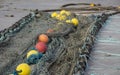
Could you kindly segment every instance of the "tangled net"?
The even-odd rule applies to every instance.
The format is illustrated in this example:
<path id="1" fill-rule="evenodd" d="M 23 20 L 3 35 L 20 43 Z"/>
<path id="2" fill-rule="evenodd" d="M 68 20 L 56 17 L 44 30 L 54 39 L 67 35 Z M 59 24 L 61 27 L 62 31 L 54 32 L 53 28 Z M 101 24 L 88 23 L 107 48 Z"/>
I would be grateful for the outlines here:
<path id="1" fill-rule="evenodd" d="M 60 24 L 56 33 L 43 33 L 49 36 L 51 40 L 48 45 L 48 49 L 46 53 L 44 55 L 38 62 L 37 64 L 33 65 L 31 65 L 32 69 L 32 71 L 31 75 L 71 75 L 75 74 L 79 72 L 80 75 L 83 75 L 87 66 L 88 66 L 87 64 L 91 50 L 95 40 L 95 36 L 108 18 L 110 16 L 120 13 L 119 9 L 115 7 L 103 7 L 98 4 L 94 5 L 97 7 L 93 7 L 87 8 L 89 7 L 83 8 L 66 8 L 67 6 L 72 5 L 91 5 L 89 4 L 80 3 L 78 4 L 71 4 L 63 5 L 62 8 L 63 9 L 68 10 L 92 10 L 96 11 L 107 10 L 113 10 L 117 12 L 105 14 L 104 12 L 102 15 L 93 16 L 95 15 L 89 16 L 84 16 L 73 14 L 72 16 L 76 17 L 79 19 L 80 23 L 78 26 L 79 27 L 74 27 L 73 25 L 64 23 L 64 22 L 60 23 L 57 21 L 51 21 L 54 22 L 56 24 Z M 12 35 L 16 34 L 15 37 L 17 36 L 16 32 L 20 32 L 23 30 L 21 30 L 24 26 L 28 25 L 27 23 L 35 21 L 40 21 L 43 17 L 41 18 L 41 16 L 47 16 L 43 18 L 45 23 L 46 19 L 48 21 L 54 20 L 52 19 L 51 19 L 49 14 L 47 12 L 47 15 L 42 13 L 44 12 L 53 11 L 58 11 L 62 9 L 53 9 L 54 10 L 43 10 L 39 11 L 37 10 L 33 13 L 26 16 L 16 23 L 11 27 L 0 32 L 0 46 L 4 46 L 7 47 L 7 45 Z M 4 73 L 4 71 L 10 69 L 8 73 L 13 70 L 19 62 L 21 62 L 25 61 L 25 55 L 28 50 L 29 49 L 35 45 L 37 37 L 32 37 L 32 39 L 36 39 L 35 40 L 31 42 L 26 42 L 30 44 L 28 44 L 22 53 L 20 53 L 21 57 L 16 57 L 16 59 L 14 60 L 10 60 L 15 63 L 9 63 L 10 66 L 3 67 L 6 68 L 2 70 L 1 69 L 0 74 L 8 74 L 6 73 L 8 72 Z M 53 28 L 51 27 L 57 28 L 58 25 L 55 25 L 50 27 Z M 40 17 L 38 18 L 35 16 L 40 13 Z M 36 32 L 35 36 L 39 35 Z M 39 20 L 36 19 L 42 18 Z M 22 60 L 24 61 L 19 61 Z M 31 26 L 30 24 L 29 26 Z M 33 32 L 32 30 L 31 32 Z M 41 34 L 40 32 L 39 34 Z M 22 49 L 21 47 L 20 49 Z"/>
<path id="2" fill-rule="evenodd" d="M 49 45 L 48 48 L 51 48 L 47 50 L 50 52 L 45 54 L 47 58 L 50 57 L 51 60 L 45 60 L 46 58 L 43 58 L 43 60 L 40 60 L 36 66 L 34 67 L 34 71 L 32 75 L 50 75 L 70 75 L 74 74 L 78 72 L 80 72 L 80 75 L 83 75 L 86 67 L 87 67 L 87 60 L 89 57 L 90 51 L 91 53 L 92 47 L 93 45 L 95 40 L 95 36 L 106 20 L 107 20 L 108 16 L 107 14 L 102 14 L 102 16 L 98 16 L 84 17 L 83 18 L 78 16 L 76 17 L 80 18 L 81 24 L 76 28 L 73 28 L 73 30 L 69 29 L 73 32 L 71 33 L 66 34 L 66 31 L 63 33 L 62 34 L 65 34 L 61 38 L 61 34 L 61 33 L 58 33 L 56 37 L 54 33 L 54 35 L 50 35 L 51 37 L 54 36 L 54 40 L 52 41 L 56 44 Z M 63 40 L 63 42 L 58 41 L 59 39 Z M 58 46 L 60 45 L 64 45 L 62 46 Z M 82 18 L 83 21 L 81 21 Z M 84 21 L 87 20 L 86 22 Z M 57 45 L 58 43 L 59 45 Z M 55 52 L 55 56 L 54 54 Z M 51 51 L 52 50 L 54 51 Z"/>

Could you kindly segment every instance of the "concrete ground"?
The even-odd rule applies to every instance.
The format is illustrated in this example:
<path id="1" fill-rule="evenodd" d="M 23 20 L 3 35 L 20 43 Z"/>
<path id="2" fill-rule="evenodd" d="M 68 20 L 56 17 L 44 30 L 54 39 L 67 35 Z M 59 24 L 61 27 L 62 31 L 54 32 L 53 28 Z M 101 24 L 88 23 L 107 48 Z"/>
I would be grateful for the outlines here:
<path id="1" fill-rule="evenodd" d="M 119 26 L 120 22 L 120 14 L 118 15 L 112 16 L 108 19 L 106 23 L 101 30 L 97 36 L 97 41 L 96 39 L 95 45 L 92 52 L 91 53 L 91 57 L 89 61 L 89 65 L 88 63 L 89 66 L 86 71 L 86 74 L 84 75 L 120 75 L 120 29 L 119 31 L 120 25 Z"/>

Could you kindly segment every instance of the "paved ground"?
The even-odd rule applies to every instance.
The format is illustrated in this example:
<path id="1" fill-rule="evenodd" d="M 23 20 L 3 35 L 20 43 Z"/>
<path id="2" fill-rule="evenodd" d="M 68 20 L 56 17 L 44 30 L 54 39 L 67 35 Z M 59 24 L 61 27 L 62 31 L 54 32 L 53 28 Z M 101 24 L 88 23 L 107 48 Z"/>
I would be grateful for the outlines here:
<path id="1" fill-rule="evenodd" d="M 97 37 L 97 42 L 96 40 L 95 46 L 93 50 L 93 52 L 91 52 L 91 60 L 89 62 L 89 66 L 87 70 L 85 75 L 120 75 L 120 29 L 119 31 L 120 25 L 119 26 L 120 22 L 120 15 L 116 15 L 109 18 L 109 19 L 101 30 Z"/>

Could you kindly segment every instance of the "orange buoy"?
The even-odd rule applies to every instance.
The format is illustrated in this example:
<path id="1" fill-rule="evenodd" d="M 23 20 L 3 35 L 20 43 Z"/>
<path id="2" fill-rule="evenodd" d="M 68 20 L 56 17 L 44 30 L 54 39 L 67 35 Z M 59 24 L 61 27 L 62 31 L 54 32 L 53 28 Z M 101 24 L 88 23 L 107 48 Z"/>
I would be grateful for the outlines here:
<path id="1" fill-rule="evenodd" d="M 38 42 L 35 47 L 36 47 L 36 48 L 39 52 L 44 53 L 46 52 L 47 48 L 46 44 L 43 42 Z"/>
<path id="2" fill-rule="evenodd" d="M 47 33 L 51 33 L 55 31 L 53 29 L 49 29 L 48 28 Z"/>
<path id="3" fill-rule="evenodd" d="M 37 39 L 41 42 L 47 43 L 49 40 L 48 36 L 44 34 L 40 34 L 42 35 L 39 35 L 39 39 Z"/>

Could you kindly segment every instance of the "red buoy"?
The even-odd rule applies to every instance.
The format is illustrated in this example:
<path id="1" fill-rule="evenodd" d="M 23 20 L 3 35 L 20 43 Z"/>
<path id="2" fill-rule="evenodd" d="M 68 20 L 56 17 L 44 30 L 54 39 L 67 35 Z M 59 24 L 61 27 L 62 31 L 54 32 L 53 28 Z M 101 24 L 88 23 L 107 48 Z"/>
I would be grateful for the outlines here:
<path id="1" fill-rule="evenodd" d="M 43 42 L 38 42 L 35 47 L 36 47 L 37 50 L 42 53 L 45 53 L 47 48 L 46 44 Z"/>

